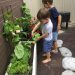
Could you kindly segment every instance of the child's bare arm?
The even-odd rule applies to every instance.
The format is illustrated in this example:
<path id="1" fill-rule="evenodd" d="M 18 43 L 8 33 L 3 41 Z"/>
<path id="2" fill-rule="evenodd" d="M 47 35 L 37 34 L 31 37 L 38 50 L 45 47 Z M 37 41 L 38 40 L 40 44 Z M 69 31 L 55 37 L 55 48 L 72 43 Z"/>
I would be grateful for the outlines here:
<path id="1" fill-rule="evenodd" d="M 37 41 L 48 36 L 48 33 L 46 33 L 44 34 L 37 39 Z"/>
<path id="2" fill-rule="evenodd" d="M 34 36 L 34 32 L 38 29 L 41 23 L 39 22 L 38 22 L 33 29 L 31 33 L 32 36 Z"/>
<path id="3" fill-rule="evenodd" d="M 61 29 L 61 15 L 59 15 L 58 18 L 58 27 L 57 25 L 58 31 Z"/>

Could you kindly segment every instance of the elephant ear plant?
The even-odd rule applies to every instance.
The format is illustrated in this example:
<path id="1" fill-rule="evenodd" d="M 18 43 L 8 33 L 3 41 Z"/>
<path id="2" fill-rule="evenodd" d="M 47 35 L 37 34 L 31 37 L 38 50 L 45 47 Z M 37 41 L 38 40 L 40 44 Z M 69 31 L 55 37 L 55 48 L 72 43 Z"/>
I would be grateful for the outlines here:
<path id="1" fill-rule="evenodd" d="M 26 41 L 26 42 L 21 43 L 23 42 L 21 42 L 17 44 L 14 50 L 14 52 L 12 56 L 12 58 L 10 62 L 11 62 L 8 67 L 7 71 L 9 75 L 14 74 L 12 75 L 19 74 L 26 74 L 30 72 L 31 68 L 28 62 L 29 62 L 29 60 L 31 56 L 30 47 L 31 45 L 30 41 Z M 28 46 L 28 44 L 29 44 L 29 45 Z"/>

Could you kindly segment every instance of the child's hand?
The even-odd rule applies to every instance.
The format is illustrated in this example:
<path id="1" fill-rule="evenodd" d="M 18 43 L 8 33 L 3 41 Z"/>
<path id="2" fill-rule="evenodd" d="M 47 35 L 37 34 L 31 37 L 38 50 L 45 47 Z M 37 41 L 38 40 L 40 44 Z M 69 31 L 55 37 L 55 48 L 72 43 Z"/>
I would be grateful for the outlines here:
<path id="1" fill-rule="evenodd" d="M 32 44 L 35 44 L 37 42 L 33 41 L 32 40 Z"/>
<path id="2" fill-rule="evenodd" d="M 36 42 L 40 40 L 40 38 L 38 38 L 37 37 Z"/>
<path id="3" fill-rule="evenodd" d="M 31 36 L 34 37 L 34 33 L 32 32 L 31 31 Z"/>
<path id="4" fill-rule="evenodd" d="M 33 36 L 32 39 L 32 40 L 37 41 L 40 39 L 40 34 L 39 33 L 35 33 L 31 36 Z"/>

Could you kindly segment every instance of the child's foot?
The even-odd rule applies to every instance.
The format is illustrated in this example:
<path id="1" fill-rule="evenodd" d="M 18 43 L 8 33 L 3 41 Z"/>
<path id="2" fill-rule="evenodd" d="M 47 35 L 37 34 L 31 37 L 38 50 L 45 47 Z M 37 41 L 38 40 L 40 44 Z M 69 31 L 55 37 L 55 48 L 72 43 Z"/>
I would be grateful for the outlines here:
<path id="1" fill-rule="evenodd" d="M 52 60 L 50 59 L 46 59 L 41 62 L 44 63 L 44 64 L 50 62 Z"/>
<path id="2" fill-rule="evenodd" d="M 58 50 L 52 50 L 52 52 L 56 54 L 57 52 L 58 54 Z"/>
<path id="3" fill-rule="evenodd" d="M 47 54 L 43 54 L 42 56 L 47 56 Z M 51 55 L 50 54 L 50 56 L 51 56 Z"/>

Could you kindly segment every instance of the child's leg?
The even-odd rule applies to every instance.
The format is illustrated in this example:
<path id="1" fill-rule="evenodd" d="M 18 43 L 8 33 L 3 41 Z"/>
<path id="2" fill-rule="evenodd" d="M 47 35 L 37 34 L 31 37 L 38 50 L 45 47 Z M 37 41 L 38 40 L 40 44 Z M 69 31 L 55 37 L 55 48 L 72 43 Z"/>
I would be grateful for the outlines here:
<path id="1" fill-rule="evenodd" d="M 42 57 L 43 56 L 47 56 L 47 53 L 43 53 Z"/>
<path id="2" fill-rule="evenodd" d="M 49 51 L 48 53 L 46 53 L 47 58 L 41 62 L 46 63 L 47 63 L 51 61 L 51 56 Z"/>
<path id="3" fill-rule="evenodd" d="M 58 32 L 53 32 L 53 48 L 52 52 L 57 53 L 58 51 L 58 47 L 57 42 Z"/>
<path id="4" fill-rule="evenodd" d="M 57 42 L 56 40 L 53 44 L 53 48 L 52 52 L 57 53 L 58 51 L 58 47 Z"/>
<path id="5" fill-rule="evenodd" d="M 50 61 L 51 61 L 51 57 L 50 52 L 51 52 L 52 44 L 53 43 L 52 40 L 48 41 L 44 40 L 43 49 L 46 54 L 46 56 L 47 58 L 41 62 L 46 63 Z"/>

